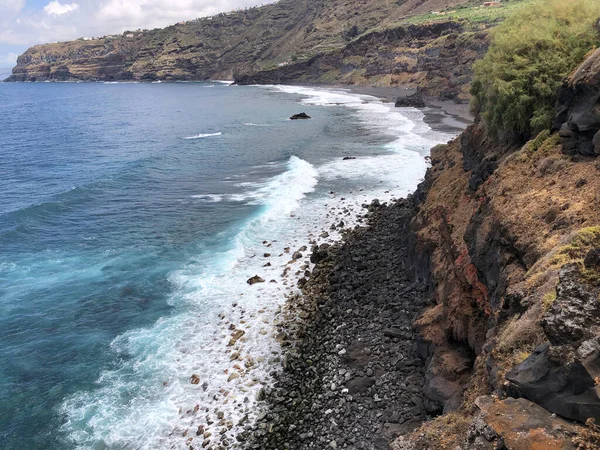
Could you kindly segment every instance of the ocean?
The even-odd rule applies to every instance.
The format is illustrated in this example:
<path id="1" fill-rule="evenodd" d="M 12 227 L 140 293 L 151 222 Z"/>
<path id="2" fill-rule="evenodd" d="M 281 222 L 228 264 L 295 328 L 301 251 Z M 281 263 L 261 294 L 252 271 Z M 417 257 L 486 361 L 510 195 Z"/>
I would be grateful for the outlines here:
<path id="1" fill-rule="evenodd" d="M 339 221 L 350 227 L 363 203 L 407 196 L 424 177 L 430 147 L 449 140 L 460 130 L 427 125 L 423 111 L 382 103 L 375 98 L 340 90 L 285 86 L 233 86 L 217 83 L 0 83 L 0 440 L 3 449 L 198 449 L 205 436 L 197 435 L 198 426 L 234 441 L 235 432 L 260 411 L 255 397 L 280 365 L 280 349 L 274 333 L 278 310 L 296 288 L 296 280 L 309 266 L 310 243 L 328 243 L 339 236 Z M 313 119 L 290 121 L 290 115 L 304 111 Z M 266 282 L 250 285 L 246 281 L 257 274 Z M 296 249 L 303 257 L 290 261 Z"/>

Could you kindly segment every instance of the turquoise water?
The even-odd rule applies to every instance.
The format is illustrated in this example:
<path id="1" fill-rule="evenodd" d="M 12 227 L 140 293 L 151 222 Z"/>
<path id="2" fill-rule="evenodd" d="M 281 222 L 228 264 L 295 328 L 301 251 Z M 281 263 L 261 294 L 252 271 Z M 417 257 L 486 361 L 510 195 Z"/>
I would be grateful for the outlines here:
<path id="1" fill-rule="evenodd" d="M 230 86 L 219 83 L 130 84 L 4 84 L 0 84 L 0 437 L 5 449 L 134 448 L 188 448 L 188 427 L 195 427 L 220 408 L 234 423 L 253 410 L 252 393 L 269 380 L 266 360 L 280 351 L 270 335 L 275 312 L 291 286 L 280 274 L 288 259 L 283 248 L 303 244 L 329 224 L 326 213 L 334 202 L 332 191 L 345 193 L 348 202 L 360 203 L 368 198 L 407 194 L 423 176 L 428 148 L 451 137 L 425 125 L 421 111 L 396 110 L 371 98 L 316 89 Z M 226 324 L 233 321 L 246 327 L 246 337 L 235 348 L 253 360 L 253 368 L 243 372 L 239 380 L 227 381 L 232 370 L 226 342 L 230 339 Z M 278 281 L 251 290 L 244 280 L 258 273 Z M 303 110 L 314 118 L 308 121 L 288 121 L 289 116 Z M 263 267 L 266 241 L 270 246 L 272 267 Z M 200 374 L 202 384 L 190 384 L 191 374 Z M 357 156 L 357 160 L 341 161 L 347 155 Z"/>

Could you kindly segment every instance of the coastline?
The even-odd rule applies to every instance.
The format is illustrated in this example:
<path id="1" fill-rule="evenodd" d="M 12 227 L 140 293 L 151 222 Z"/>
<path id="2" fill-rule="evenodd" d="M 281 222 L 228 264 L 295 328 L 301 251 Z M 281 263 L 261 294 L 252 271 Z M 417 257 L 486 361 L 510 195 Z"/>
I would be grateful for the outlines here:
<path id="1" fill-rule="evenodd" d="M 422 389 L 424 381 L 423 364 L 417 355 L 412 323 L 421 311 L 427 289 L 425 284 L 411 280 L 409 275 L 407 225 L 413 215 L 409 200 L 401 199 L 386 204 L 375 200 L 369 205 L 365 205 L 367 225 L 345 233 L 343 239 L 330 246 L 326 244 L 312 248 L 311 261 L 316 263 L 309 280 L 302 287 L 302 295 L 291 297 L 284 308 L 278 335 L 284 349 L 283 369 L 275 374 L 273 387 L 261 393 L 266 408 L 258 417 L 257 423 L 238 436 L 238 441 L 246 442 L 242 448 L 276 449 L 280 448 L 301 449 L 345 448 L 350 449 L 387 449 L 394 439 L 417 428 L 426 418 Z"/>
<path id="2" fill-rule="evenodd" d="M 408 199 L 400 198 L 381 203 L 375 198 L 360 211 L 352 210 L 356 226 L 345 228 L 335 240 L 319 245 L 314 240 L 308 254 L 312 268 L 296 276 L 301 293 L 290 293 L 279 314 L 275 335 L 282 348 L 281 366 L 272 371 L 273 383 L 260 391 L 257 397 L 260 409 L 255 422 L 246 424 L 236 438 L 242 449 L 316 449 L 335 448 L 385 450 L 399 436 L 412 432 L 426 420 L 423 361 L 419 358 L 417 337 L 413 330 L 413 323 L 426 305 L 428 285 L 411 278 L 408 225 L 414 213 L 410 194 Z M 446 113 L 443 108 L 421 108 L 426 123 L 434 130 L 457 133 L 468 125 L 468 121 Z M 329 209 L 334 221 L 347 218 L 342 197 Z M 374 90 L 357 92 L 352 90 L 355 94 L 374 95 Z M 383 90 L 376 95 L 384 102 Z"/>
<path id="3" fill-rule="evenodd" d="M 428 97 L 424 97 L 426 108 L 419 108 L 425 115 L 425 121 L 429 124 L 437 124 L 444 122 L 452 127 L 464 128 L 474 122 L 474 117 L 470 110 L 469 103 L 457 103 L 451 100 L 442 100 Z M 404 87 L 400 86 L 396 87 L 382 87 L 363 85 L 348 85 L 334 84 L 330 85 L 318 84 L 307 84 L 297 85 L 290 82 L 289 86 L 302 86 L 329 89 L 341 90 L 352 93 L 362 95 L 368 95 L 377 98 L 386 103 L 393 103 L 399 98 L 411 96 L 417 92 L 417 89 Z"/>

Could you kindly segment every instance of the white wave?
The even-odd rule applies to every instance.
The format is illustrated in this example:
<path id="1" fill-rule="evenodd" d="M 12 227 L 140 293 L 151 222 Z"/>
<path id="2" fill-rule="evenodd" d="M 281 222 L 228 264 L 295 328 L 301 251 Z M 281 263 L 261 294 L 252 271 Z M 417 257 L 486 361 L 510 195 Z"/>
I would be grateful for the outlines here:
<path id="1" fill-rule="evenodd" d="M 112 351 L 125 357 L 121 367 L 103 372 L 97 382 L 97 389 L 72 395 L 63 403 L 62 410 L 67 419 L 63 429 L 78 448 L 143 449 L 200 447 L 203 437 L 196 437 L 197 425 L 203 425 L 215 436 L 233 436 L 217 418 L 220 411 L 233 425 L 232 433 L 239 429 L 238 424 L 243 417 L 258 414 L 256 393 L 269 379 L 270 365 L 267 361 L 281 351 L 273 335 L 274 310 L 284 301 L 285 288 L 281 272 L 290 257 L 283 248 L 292 245 L 297 227 L 296 219 L 290 216 L 317 184 L 318 172 L 311 164 L 292 155 L 284 172 L 255 187 L 255 193 L 262 196 L 261 205 L 256 215 L 247 221 L 233 239 L 225 240 L 229 245 L 218 252 L 207 252 L 172 274 L 169 281 L 175 286 L 175 292 L 169 301 L 176 311 L 173 315 L 160 319 L 151 327 L 127 332 L 115 339 L 111 345 Z M 228 346 L 232 324 L 246 333 L 233 347 Z M 249 286 L 245 281 L 256 274 L 278 282 Z M 198 385 L 190 382 L 192 374 L 200 378 Z M 274 255 L 267 259 L 261 255 L 269 251 Z M 234 351 L 240 354 L 239 359 L 231 359 Z M 272 247 L 266 247 L 262 242 L 268 239 Z M 214 421 L 210 427 L 207 423 L 207 417 Z M 263 267 L 267 261 L 273 264 L 269 267 Z M 191 437 L 194 444 L 185 443 Z"/>
<path id="2" fill-rule="evenodd" d="M 231 85 L 235 82 L 234 81 L 226 80 L 210 80 L 211 82 L 218 83 L 226 85 Z"/>
<path id="3" fill-rule="evenodd" d="M 267 359 L 280 356 L 280 349 L 272 335 L 276 318 L 274 311 L 285 301 L 285 295 L 292 290 L 293 277 L 282 274 L 282 268 L 291 266 L 290 274 L 298 271 L 305 258 L 291 265 L 285 247 L 296 249 L 314 239 L 324 242 L 339 237 L 338 231 L 328 228 L 342 219 L 351 227 L 362 203 L 376 197 L 384 201 L 409 193 L 423 177 L 426 167 L 425 156 L 431 146 L 449 139 L 449 135 L 434 132 L 424 123 L 421 111 L 400 111 L 371 97 L 343 92 L 308 88 L 277 86 L 278 90 L 303 96 L 301 102 L 312 105 L 341 105 L 352 109 L 363 126 L 390 135 L 390 143 L 381 148 L 381 155 L 358 155 L 356 160 L 343 161 L 340 157 L 315 167 L 300 158 L 291 157 L 284 172 L 263 182 L 239 182 L 235 185 L 243 190 L 237 194 L 213 194 L 193 196 L 208 201 L 243 201 L 257 206 L 255 215 L 240 226 L 233 236 L 223 233 L 223 248 L 207 250 L 168 278 L 176 290 L 169 300 L 175 312 L 147 328 L 129 331 L 115 339 L 111 346 L 114 352 L 124 356 L 122 367 L 101 373 L 96 390 L 74 394 L 66 400 L 61 408 L 67 419 L 63 429 L 79 448 L 134 449 L 146 450 L 160 448 L 178 449 L 200 448 L 203 436 L 196 437 L 197 425 L 206 425 L 214 447 L 220 435 L 230 439 L 229 449 L 237 445 L 230 438 L 241 428 L 240 419 L 247 415 L 250 421 L 260 412 L 255 393 L 269 382 L 272 368 Z M 228 347 L 232 325 L 246 333 L 233 347 Z M 344 192 L 329 194 L 314 192 L 318 181 Z M 248 286 L 245 281 L 254 274 L 275 282 Z M 192 374 L 199 375 L 200 384 L 190 383 Z M 330 236 L 319 238 L 321 230 L 328 230 Z M 216 419 L 219 412 L 223 412 L 225 424 Z M 232 352 L 239 352 L 239 359 L 232 359 Z M 234 426 L 227 432 L 227 421 Z M 234 372 L 239 378 L 229 378 Z"/>
<path id="4" fill-rule="evenodd" d="M 183 139 L 191 140 L 204 138 L 209 137 L 219 136 L 222 135 L 222 132 L 217 132 L 215 133 L 199 134 L 192 136 L 187 137 L 183 137 Z"/>
<path id="5" fill-rule="evenodd" d="M 261 127 L 267 127 L 270 125 L 268 124 L 260 124 L 247 122 L 242 124 L 246 125 L 244 126 Z"/>

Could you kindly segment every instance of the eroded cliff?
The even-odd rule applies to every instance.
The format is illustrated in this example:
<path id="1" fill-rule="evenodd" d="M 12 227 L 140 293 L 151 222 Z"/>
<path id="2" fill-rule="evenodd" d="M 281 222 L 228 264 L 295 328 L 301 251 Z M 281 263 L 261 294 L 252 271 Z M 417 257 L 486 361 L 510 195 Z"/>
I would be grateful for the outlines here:
<path id="1" fill-rule="evenodd" d="M 426 364 L 425 383 L 426 406 L 431 413 L 447 413 L 396 443 L 395 449 L 498 448 L 598 448 L 600 442 L 595 425 L 600 419 L 600 400 L 598 384 L 600 373 L 600 258 L 600 189 L 598 156 L 600 152 L 599 73 L 600 50 L 595 51 L 561 88 L 552 132 L 544 131 L 524 145 L 501 145 L 489 137 L 481 120 L 455 140 L 432 150 L 432 167 L 412 200 L 418 209 L 412 222 L 413 260 L 417 277 L 427 279 L 433 287 L 433 303 L 414 324 L 421 335 L 419 354 Z"/>

